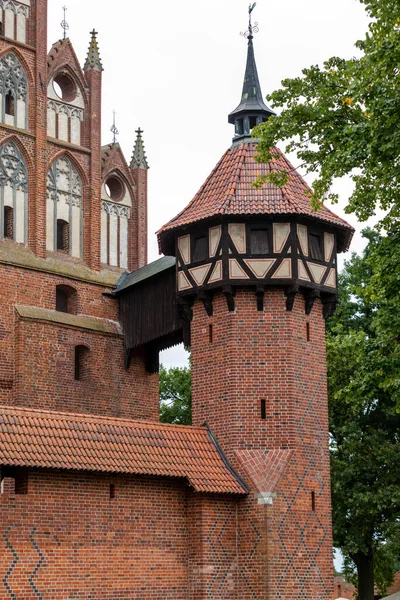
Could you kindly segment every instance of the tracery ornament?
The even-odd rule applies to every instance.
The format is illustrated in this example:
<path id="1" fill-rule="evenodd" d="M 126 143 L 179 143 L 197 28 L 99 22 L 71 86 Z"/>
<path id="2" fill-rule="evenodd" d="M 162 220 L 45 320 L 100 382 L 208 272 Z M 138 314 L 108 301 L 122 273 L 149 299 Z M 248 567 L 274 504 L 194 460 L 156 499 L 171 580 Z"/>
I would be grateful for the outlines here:
<path id="1" fill-rule="evenodd" d="M 0 0 L 0 7 L 4 10 L 10 10 L 14 13 L 17 14 L 21 14 L 28 19 L 29 15 L 29 7 L 24 4 L 21 4 L 12 0 Z"/>
<path id="2" fill-rule="evenodd" d="M 83 122 L 83 110 L 75 107 L 71 107 L 67 105 L 57 102 L 53 100 L 48 100 L 48 109 L 53 110 L 57 114 L 65 114 L 71 118 L 76 118 Z"/>
<path id="3" fill-rule="evenodd" d="M 57 202 L 63 201 L 70 206 L 75 206 L 82 207 L 82 180 L 77 170 L 67 156 L 63 156 L 54 161 L 49 170 L 47 178 L 47 197 Z"/>
<path id="4" fill-rule="evenodd" d="M 13 53 L 9 53 L 0 59 L 0 91 L 5 97 L 10 91 L 16 99 L 21 99 L 27 102 L 28 90 L 28 84 L 25 72 L 21 64 L 17 58 Z"/>
<path id="5" fill-rule="evenodd" d="M 117 204 L 114 204 L 103 201 L 102 204 L 102 211 L 109 215 L 112 214 L 118 215 L 116 216 L 121 217 L 129 219 L 130 217 L 130 211 L 129 207 Z"/>
<path id="6" fill-rule="evenodd" d="M 0 148 L 0 182 L 3 187 L 8 184 L 16 190 L 27 193 L 28 189 L 28 173 L 25 161 L 19 149 L 12 141 L 3 144 Z"/>

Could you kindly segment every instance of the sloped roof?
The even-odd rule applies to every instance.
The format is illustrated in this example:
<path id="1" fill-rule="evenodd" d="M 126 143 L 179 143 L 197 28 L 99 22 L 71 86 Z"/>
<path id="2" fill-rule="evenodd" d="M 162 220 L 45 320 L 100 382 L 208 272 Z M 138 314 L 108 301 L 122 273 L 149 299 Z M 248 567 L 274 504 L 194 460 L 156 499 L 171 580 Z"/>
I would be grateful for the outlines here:
<path id="1" fill-rule="evenodd" d="M 167 233 L 183 226 L 214 217 L 224 216 L 271 215 L 303 215 L 341 228 L 344 232 L 343 249 L 347 249 L 350 244 L 354 229 L 345 221 L 324 206 L 317 212 L 313 211 L 307 194 L 310 189 L 306 182 L 297 172 L 280 150 L 276 148 L 276 156 L 268 165 L 256 163 L 255 159 L 257 143 L 253 142 L 244 142 L 228 149 L 194 198 L 181 213 L 164 226 L 158 231 L 160 251 L 164 251 L 163 242 Z M 251 185 L 258 176 L 268 174 L 273 171 L 285 171 L 289 173 L 289 182 L 283 187 L 277 187 L 267 183 L 259 190 Z"/>
<path id="2" fill-rule="evenodd" d="M 141 421 L 75 414 L 62 414 L 57 412 L 0 406 L 0 465 L 9 466 L 117 473 L 185 478 L 197 492 L 228 494 L 246 494 L 247 490 L 226 460 L 208 428 L 160 424 L 156 422 Z"/>
<path id="3" fill-rule="evenodd" d="M 137 270 L 130 273 L 124 278 L 119 285 L 117 282 L 117 286 L 113 293 L 117 294 L 142 282 L 151 278 L 176 266 L 176 261 L 175 257 L 167 256 L 163 256 L 155 261 Z"/>

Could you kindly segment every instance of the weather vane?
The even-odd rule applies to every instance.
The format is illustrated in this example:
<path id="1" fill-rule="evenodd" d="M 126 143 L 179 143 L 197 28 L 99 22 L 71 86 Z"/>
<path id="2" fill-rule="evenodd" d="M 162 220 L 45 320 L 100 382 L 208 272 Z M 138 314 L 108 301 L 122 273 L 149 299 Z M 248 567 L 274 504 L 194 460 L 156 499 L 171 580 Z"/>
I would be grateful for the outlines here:
<path id="1" fill-rule="evenodd" d="M 116 112 L 114 109 L 113 114 L 113 124 L 110 130 L 113 134 L 113 142 L 115 145 L 117 135 L 119 135 L 119 131 L 116 126 Z"/>
<path id="2" fill-rule="evenodd" d="M 254 10 L 256 6 L 256 2 L 255 1 L 252 5 L 251 3 L 248 10 L 249 14 L 249 23 L 248 30 L 244 32 L 240 32 L 242 33 L 240 34 L 248 39 L 253 39 L 254 34 L 258 33 L 259 29 L 258 24 L 258 22 L 254 22 L 254 24 L 252 24 L 252 13 Z"/>
<path id="3" fill-rule="evenodd" d="M 67 7 L 65 6 L 62 7 L 64 13 L 64 17 L 61 23 L 61 26 L 64 31 L 63 39 L 65 40 L 66 38 L 66 33 L 69 28 L 69 25 L 66 20 L 66 15 Z"/>

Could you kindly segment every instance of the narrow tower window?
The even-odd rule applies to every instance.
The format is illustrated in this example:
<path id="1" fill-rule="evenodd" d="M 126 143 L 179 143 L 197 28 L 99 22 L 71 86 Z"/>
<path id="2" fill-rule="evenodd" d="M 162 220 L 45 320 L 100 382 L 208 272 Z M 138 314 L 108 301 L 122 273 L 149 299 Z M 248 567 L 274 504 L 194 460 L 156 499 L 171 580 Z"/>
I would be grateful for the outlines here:
<path id="1" fill-rule="evenodd" d="M 6 94 L 5 99 L 5 112 L 6 114 L 11 116 L 15 116 L 15 102 L 14 97 L 11 91 L 10 91 Z"/>
<path id="2" fill-rule="evenodd" d="M 313 234 L 309 234 L 309 241 L 310 255 L 312 259 L 317 260 L 322 260 L 322 249 L 321 236 Z"/>
<path id="3" fill-rule="evenodd" d="M 65 220 L 57 219 L 57 250 L 68 253 L 70 246 L 70 240 L 69 225 Z"/>
<path id="4" fill-rule="evenodd" d="M 209 326 L 209 343 L 212 344 L 213 342 L 213 326 L 211 323 Z"/>
<path id="5" fill-rule="evenodd" d="M 311 338 L 310 329 L 310 324 L 308 321 L 306 324 L 306 336 L 307 342 L 310 342 Z"/>
<path id="6" fill-rule="evenodd" d="M 3 232 L 4 238 L 13 239 L 14 237 L 14 213 L 13 208 L 7 206 L 5 207 L 4 208 L 4 230 Z"/>
<path id="7" fill-rule="evenodd" d="M 261 419 L 264 420 L 266 419 L 266 401 L 267 400 L 263 399 L 261 401 Z"/>
<path id="8" fill-rule="evenodd" d="M 311 501 L 312 511 L 315 512 L 316 510 L 316 504 L 315 491 L 312 491 L 311 494 Z"/>
<path id="9" fill-rule="evenodd" d="M 109 492 L 110 500 L 115 499 L 115 484 L 110 484 Z"/>
<path id="10" fill-rule="evenodd" d="M 269 246 L 268 233 L 267 229 L 252 229 L 250 234 L 250 238 L 251 254 L 261 255 L 265 255 L 269 253 Z"/>
<path id="11" fill-rule="evenodd" d="M 75 381 L 86 381 L 89 377 L 89 356 L 90 350 L 85 346 L 81 345 L 75 347 L 75 354 L 74 358 L 75 360 L 74 371 L 74 375 Z"/>

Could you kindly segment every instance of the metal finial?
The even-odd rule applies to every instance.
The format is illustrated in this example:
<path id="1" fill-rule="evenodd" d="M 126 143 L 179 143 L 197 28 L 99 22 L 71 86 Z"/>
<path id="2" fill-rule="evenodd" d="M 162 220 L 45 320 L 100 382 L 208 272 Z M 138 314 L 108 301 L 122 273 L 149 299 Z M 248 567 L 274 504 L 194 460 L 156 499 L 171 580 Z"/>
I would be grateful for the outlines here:
<path id="1" fill-rule="evenodd" d="M 66 33 L 68 29 L 69 31 L 69 25 L 66 20 L 66 15 L 67 7 L 65 6 L 62 7 L 64 13 L 64 17 L 61 23 L 61 26 L 64 31 L 63 37 L 64 41 L 66 38 Z"/>
<path id="2" fill-rule="evenodd" d="M 117 135 L 119 135 L 119 131 L 116 126 L 116 112 L 114 109 L 113 114 L 113 124 L 110 130 L 113 134 L 113 142 L 115 145 Z"/>
<path id="3" fill-rule="evenodd" d="M 256 6 L 256 2 L 253 2 L 255 3 L 249 5 L 249 10 L 248 8 L 249 16 L 249 23 L 248 30 L 244 32 L 240 32 L 242 33 L 240 34 L 250 40 L 252 40 L 255 34 L 259 32 L 258 22 L 254 22 L 254 24 L 252 24 L 252 13 L 254 10 Z"/>

